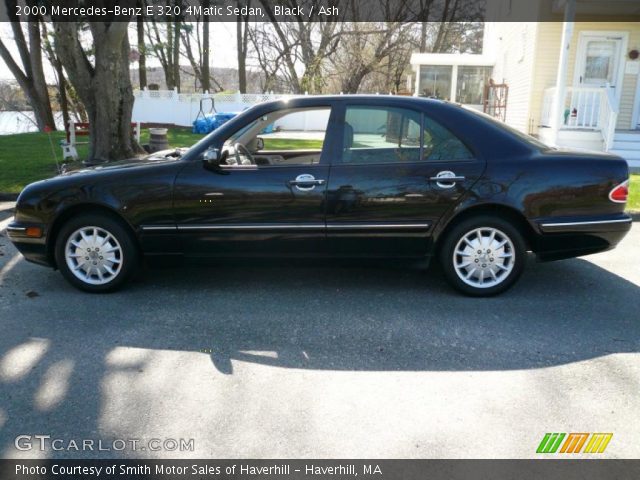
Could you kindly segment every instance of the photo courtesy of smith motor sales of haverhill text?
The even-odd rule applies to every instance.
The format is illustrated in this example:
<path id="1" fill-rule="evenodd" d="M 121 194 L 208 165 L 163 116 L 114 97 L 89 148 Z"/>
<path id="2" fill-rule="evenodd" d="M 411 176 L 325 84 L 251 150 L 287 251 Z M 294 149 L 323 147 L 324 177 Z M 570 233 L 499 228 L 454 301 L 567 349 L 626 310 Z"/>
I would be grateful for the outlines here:
<path id="1" fill-rule="evenodd" d="M 311 480 L 316 479 L 637 479 L 640 475 L 640 398 L 637 393 L 640 344 L 640 3 L 628 0 L 2 0 L 0 16 L 0 480 L 107 479 Z"/>

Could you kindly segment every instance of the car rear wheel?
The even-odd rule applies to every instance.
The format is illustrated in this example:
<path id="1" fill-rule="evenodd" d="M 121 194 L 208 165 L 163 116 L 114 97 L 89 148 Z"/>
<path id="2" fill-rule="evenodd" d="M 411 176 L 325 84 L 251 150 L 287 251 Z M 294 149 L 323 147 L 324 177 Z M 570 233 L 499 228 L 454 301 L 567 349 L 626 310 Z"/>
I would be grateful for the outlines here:
<path id="1" fill-rule="evenodd" d="M 519 230 L 507 221 L 499 217 L 484 215 L 464 220 L 453 228 L 444 239 L 440 253 L 440 261 L 447 280 L 459 291 L 472 296 L 490 296 L 504 292 L 514 284 L 523 272 L 526 252 L 525 242 Z"/>
<path id="2" fill-rule="evenodd" d="M 100 214 L 90 215 L 86 214 L 71 219 L 62 227 L 56 240 L 55 253 L 57 265 L 64 277 L 74 286 L 84 291 L 97 293 L 114 291 L 123 285 L 133 274 L 137 266 L 139 257 L 134 239 L 129 231 L 117 220 L 106 215 Z"/>

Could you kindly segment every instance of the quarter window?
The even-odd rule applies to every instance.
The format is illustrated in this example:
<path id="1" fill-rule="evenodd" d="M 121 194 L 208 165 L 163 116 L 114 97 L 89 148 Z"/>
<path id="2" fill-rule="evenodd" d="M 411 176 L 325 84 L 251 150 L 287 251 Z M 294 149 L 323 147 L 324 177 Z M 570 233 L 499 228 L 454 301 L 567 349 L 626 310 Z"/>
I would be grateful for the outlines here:
<path id="1" fill-rule="evenodd" d="M 464 144 L 454 134 L 434 120 L 425 116 L 424 121 L 424 140 L 423 159 L 434 161 L 445 161 L 466 160 L 474 157 Z"/>

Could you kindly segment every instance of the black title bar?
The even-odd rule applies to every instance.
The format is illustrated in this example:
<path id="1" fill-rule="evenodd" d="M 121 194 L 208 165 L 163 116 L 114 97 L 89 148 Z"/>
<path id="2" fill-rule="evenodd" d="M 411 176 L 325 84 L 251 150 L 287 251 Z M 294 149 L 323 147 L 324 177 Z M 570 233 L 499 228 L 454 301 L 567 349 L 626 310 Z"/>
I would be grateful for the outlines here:
<path id="1" fill-rule="evenodd" d="M 3 480 L 94 479 L 110 480 L 127 478 L 133 480 L 175 479 L 258 480 L 272 479 L 283 480 L 357 479 L 362 480 L 475 480 L 492 479 L 534 480 L 575 479 L 587 480 L 630 479 L 637 480 L 640 476 L 640 460 L 555 459 L 541 460 L 304 460 L 135 460 L 115 460 L 0 460 L 0 476 Z"/>
<path id="2" fill-rule="evenodd" d="M 604 0 L 382 0 L 146 0 L 127 0 L 116 2 L 105 0 L 6 0 L 0 3 L 0 21 L 27 21 L 35 16 L 59 22 L 87 21 L 92 22 L 127 22 L 139 17 L 155 21 L 173 21 L 177 19 L 187 22 L 207 20 L 211 22 L 234 22 L 238 21 L 265 22 L 466 22 L 491 21 L 563 21 L 565 9 L 569 2 L 575 1 L 576 20 L 593 21 L 640 21 L 640 11 L 634 2 L 608 2 Z"/>

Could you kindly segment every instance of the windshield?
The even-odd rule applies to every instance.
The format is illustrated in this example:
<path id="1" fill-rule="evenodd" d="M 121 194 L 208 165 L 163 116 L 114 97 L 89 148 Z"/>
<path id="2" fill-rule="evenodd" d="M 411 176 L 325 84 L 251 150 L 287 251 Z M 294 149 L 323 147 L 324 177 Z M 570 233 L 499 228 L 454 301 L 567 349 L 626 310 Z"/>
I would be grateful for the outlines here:
<path id="1" fill-rule="evenodd" d="M 251 129 L 259 122 L 263 122 L 266 117 L 260 117 L 241 128 L 234 133 L 225 141 L 224 145 L 226 146 L 235 144 L 237 139 L 241 137 L 243 134 Z"/>
<path id="2" fill-rule="evenodd" d="M 464 105 L 459 105 L 467 111 L 488 120 L 498 127 L 516 136 L 530 145 L 538 149 L 545 150 L 553 148 L 530 135 L 528 135 L 487 114 L 466 106 Z"/>

